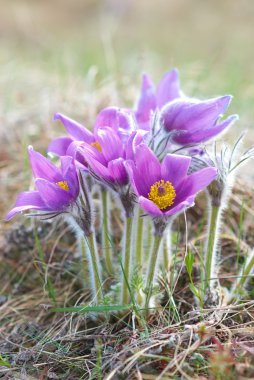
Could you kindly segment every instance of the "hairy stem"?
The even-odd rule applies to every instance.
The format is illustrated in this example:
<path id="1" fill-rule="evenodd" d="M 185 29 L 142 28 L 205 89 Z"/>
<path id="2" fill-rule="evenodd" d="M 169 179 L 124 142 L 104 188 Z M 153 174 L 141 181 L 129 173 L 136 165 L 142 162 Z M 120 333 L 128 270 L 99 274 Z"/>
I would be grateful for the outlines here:
<path id="1" fill-rule="evenodd" d="M 101 191 L 102 207 L 102 243 L 103 251 L 105 255 L 105 263 L 107 272 L 111 275 L 113 274 L 112 257 L 112 252 L 110 238 L 110 226 L 109 205 L 109 194 L 107 191 L 103 190 Z"/>
<path id="2" fill-rule="evenodd" d="M 86 245 L 85 247 L 85 251 L 88 256 L 89 261 L 90 265 L 89 267 L 90 271 L 90 275 L 92 280 L 92 285 L 94 292 L 94 297 L 97 303 L 101 303 L 103 296 L 102 292 L 102 288 L 101 273 L 99 260 L 96 243 L 94 233 L 89 234 L 91 235 L 86 236 L 85 241 Z"/>
<path id="3" fill-rule="evenodd" d="M 150 257 L 149 260 L 147 277 L 146 282 L 147 295 L 146 302 L 146 310 L 148 307 L 151 296 L 155 272 L 157 261 L 159 251 L 161 242 L 163 237 L 163 235 L 155 235 L 154 237 L 153 246 L 150 253 Z"/>
<path id="4" fill-rule="evenodd" d="M 132 232 L 132 228 L 133 218 L 131 217 L 127 217 L 125 221 L 125 229 L 124 244 L 124 248 L 123 267 L 124 273 L 122 277 L 122 292 L 121 299 L 122 305 L 128 304 L 129 300 L 129 289 L 128 289 L 130 285 L 130 272 L 131 252 Z"/>
<path id="5" fill-rule="evenodd" d="M 220 219 L 220 206 L 212 205 L 209 223 L 208 233 L 207 248 L 205 260 L 206 280 L 206 288 L 211 286 L 211 282 L 210 282 L 212 278 L 216 277 L 216 270 L 215 272 L 216 261 L 217 245 L 219 229 Z"/>
<path id="6" fill-rule="evenodd" d="M 135 266 L 138 268 L 139 272 L 142 265 L 142 261 L 143 245 L 143 219 L 141 216 L 143 211 L 139 210 L 138 215 L 137 228 L 136 241 L 136 245 L 135 249 L 136 255 Z"/>

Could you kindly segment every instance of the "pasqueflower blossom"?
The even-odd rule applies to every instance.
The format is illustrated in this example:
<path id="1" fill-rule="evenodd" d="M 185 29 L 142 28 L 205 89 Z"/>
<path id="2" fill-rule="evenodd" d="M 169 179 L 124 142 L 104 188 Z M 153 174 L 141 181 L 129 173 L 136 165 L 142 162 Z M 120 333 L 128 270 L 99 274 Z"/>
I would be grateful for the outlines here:
<path id="1" fill-rule="evenodd" d="M 54 139 L 49 145 L 48 152 L 53 153 L 59 156 L 69 155 L 75 158 L 79 164 L 85 168 L 87 164 L 82 156 L 79 152 L 79 147 L 83 142 L 94 147 L 99 147 L 99 142 L 97 138 L 98 132 L 101 129 L 105 127 L 110 127 L 118 134 L 121 140 L 125 141 L 134 128 L 130 113 L 129 112 L 116 107 L 109 107 L 102 110 L 98 115 L 96 119 L 93 132 L 92 132 L 82 125 L 74 120 L 62 114 L 58 113 L 54 114 L 54 119 L 62 122 L 69 136 L 64 136 Z"/>
<path id="2" fill-rule="evenodd" d="M 232 97 L 227 95 L 225 96 L 219 97 L 203 101 L 188 98 L 177 99 L 165 105 L 161 111 L 160 121 L 166 133 L 170 132 L 171 141 L 181 145 L 195 144 L 204 142 L 214 137 L 222 132 L 238 119 L 238 115 L 232 115 L 221 121 L 220 119 L 227 109 L 231 101 Z"/>
<path id="3" fill-rule="evenodd" d="M 8 220 L 18 213 L 29 210 L 35 210 L 46 211 L 50 213 L 55 214 L 67 211 L 71 205 L 75 202 L 79 194 L 79 182 L 73 158 L 65 156 L 61 158 L 61 168 L 57 168 L 46 158 L 39 153 L 35 151 L 30 146 L 28 149 L 31 167 L 35 181 L 36 190 L 21 192 L 18 196 L 14 208 L 7 214 L 6 219 Z"/>
<path id="4" fill-rule="evenodd" d="M 180 88 L 178 73 L 177 69 L 174 69 L 165 74 L 165 75 L 159 83 L 156 90 L 150 78 L 147 74 L 143 74 L 142 81 L 141 92 L 135 107 L 134 106 L 134 111 L 137 122 L 140 128 L 147 130 L 149 130 L 151 126 L 151 121 L 153 113 L 158 109 L 160 109 L 168 103 L 182 96 Z"/>
<path id="5" fill-rule="evenodd" d="M 209 185 L 217 177 L 217 170 L 211 166 L 198 171 L 190 175 L 187 175 L 191 160 L 191 157 L 173 154 L 167 154 L 161 163 L 152 151 L 143 143 L 136 148 L 135 161 L 128 161 L 126 165 L 133 188 L 137 196 L 140 206 L 149 214 L 154 217 L 168 217 L 177 214 L 186 208 L 193 206 L 195 197 L 197 193 Z"/>
<path id="6" fill-rule="evenodd" d="M 133 158 L 135 146 L 137 146 L 141 141 L 143 137 L 143 133 L 139 132 L 133 132 L 126 143 L 124 144 L 117 133 L 108 127 L 97 130 L 97 136 L 98 146 L 84 143 L 80 146 L 79 152 L 83 155 L 88 164 L 93 175 L 101 182 L 109 185 L 116 190 L 120 186 L 125 186 L 129 181 L 127 172 L 125 166 L 125 160 Z"/>

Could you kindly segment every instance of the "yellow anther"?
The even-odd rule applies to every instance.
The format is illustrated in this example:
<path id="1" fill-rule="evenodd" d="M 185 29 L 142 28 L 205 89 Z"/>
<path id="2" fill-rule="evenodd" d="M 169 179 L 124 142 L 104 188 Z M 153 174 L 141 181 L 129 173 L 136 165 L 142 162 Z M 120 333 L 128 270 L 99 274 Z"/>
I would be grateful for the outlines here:
<path id="1" fill-rule="evenodd" d="M 102 148 L 99 142 L 97 141 L 94 142 L 93 141 L 90 145 L 96 149 L 100 152 L 102 152 Z"/>
<path id="2" fill-rule="evenodd" d="M 67 181 L 60 181 L 56 183 L 59 187 L 66 191 L 69 191 L 69 187 Z"/>
<path id="3" fill-rule="evenodd" d="M 176 193 L 174 187 L 170 181 L 159 180 L 151 186 L 150 191 L 148 195 L 148 198 L 162 210 L 165 209 L 173 204 L 176 196 Z"/>

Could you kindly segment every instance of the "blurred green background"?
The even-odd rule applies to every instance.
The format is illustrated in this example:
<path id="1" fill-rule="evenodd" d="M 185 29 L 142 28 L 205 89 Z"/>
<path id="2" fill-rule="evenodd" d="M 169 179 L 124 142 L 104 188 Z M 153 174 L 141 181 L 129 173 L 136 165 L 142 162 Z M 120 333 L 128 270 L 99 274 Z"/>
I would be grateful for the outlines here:
<path id="1" fill-rule="evenodd" d="M 157 82 L 165 71 L 173 67 L 180 69 L 182 88 L 187 95 L 205 98 L 229 93 L 234 96 L 230 113 L 240 113 L 240 120 L 230 133 L 230 139 L 239 135 L 239 131 L 249 128 L 248 145 L 254 142 L 253 122 L 254 118 L 254 0 L 158 0 L 154 1 L 142 0 L 137 1 L 131 0 L 0 0 L 0 96 L 1 100 L 0 105 L 0 180 L 4 187 L 4 195 L 11 199 L 9 190 L 18 190 L 28 183 L 29 173 L 23 170 L 27 168 L 26 147 L 30 142 L 38 149 L 44 151 L 50 138 L 64 133 L 62 127 L 57 123 L 53 123 L 52 116 L 55 112 L 63 112 L 91 126 L 96 112 L 101 108 L 108 105 L 132 105 L 136 97 L 140 84 L 140 73 L 147 70 Z M 10 175 L 15 179 L 10 183 Z M 223 138 L 228 139 L 229 133 Z"/>

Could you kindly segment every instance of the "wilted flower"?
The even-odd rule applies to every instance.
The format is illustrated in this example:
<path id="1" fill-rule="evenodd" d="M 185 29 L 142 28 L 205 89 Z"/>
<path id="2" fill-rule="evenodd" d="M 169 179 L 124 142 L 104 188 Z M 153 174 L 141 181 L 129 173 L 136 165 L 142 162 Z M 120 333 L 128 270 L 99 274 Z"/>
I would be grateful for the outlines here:
<path id="1" fill-rule="evenodd" d="M 80 191 L 78 178 L 73 158 L 65 156 L 61 157 L 61 168 L 57 168 L 46 158 L 39 153 L 35 151 L 30 146 L 28 150 L 32 170 L 35 181 L 35 186 L 37 190 L 22 192 L 18 195 L 14 208 L 7 214 L 6 219 L 8 220 L 18 213 L 29 210 L 35 210 L 46 211 L 53 214 L 57 214 L 67 211 L 72 204 L 76 201 Z"/>
<path id="2" fill-rule="evenodd" d="M 168 103 L 182 96 L 180 89 L 178 70 L 174 69 L 165 74 L 165 75 L 159 83 L 156 90 L 150 78 L 147 74 L 143 74 L 142 81 L 141 93 L 138 100 L 134 110 L 136 119 L 138 124 L 141 129 L 149 130 L 151 126 L 151 118 L 154 112 L 158 109 L 160 109 Z"/>
<path id="3" fill-rule="evenodd" d="M 220 121 L 221 117 L 227 109 L 231 101 L 232 96 L 223 96 L 203 101 L 190 99 L 187 98 L 183 99 L 178 99 L 166 105 L 161 111 L 160 121 L 165 131 L 170 133 L 171 142 L 183 145 L 195 144 L 207 141 L 219 134 L 232 124 L 232 123 L 238 119 L 238 115 L 232 115 L 224 120 Z"/>
<path id="4" fill-rule="evenodd" d="M 161 164 L 158 159 L 152 151 L 144 144 L 141 144 L 136 148 L 135 161 L 128 161 L 127 166 L 133 188 L 138 198 L 140 206 L 149 214 L 154 217 L 168 217 L 178 213 L 184 209 L 193 206 L 196 194 L 203 189 L 216 178 L 217 172 L 216 168 L 208 167 L 189 175 L 187 175 L 191 160 L 190 157 L 172 154 L 167 154 Z"/>

